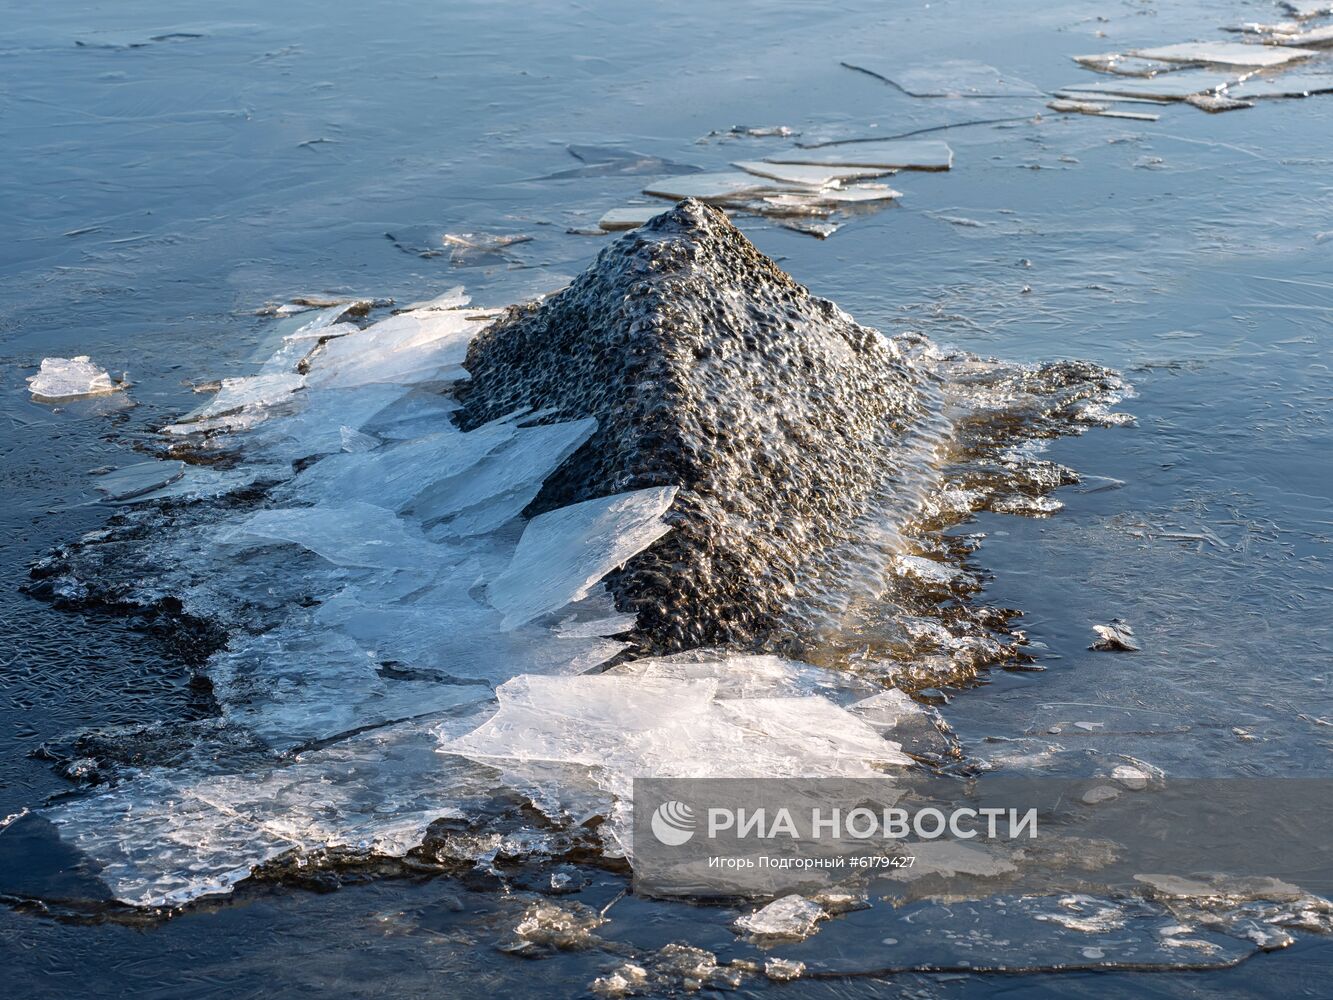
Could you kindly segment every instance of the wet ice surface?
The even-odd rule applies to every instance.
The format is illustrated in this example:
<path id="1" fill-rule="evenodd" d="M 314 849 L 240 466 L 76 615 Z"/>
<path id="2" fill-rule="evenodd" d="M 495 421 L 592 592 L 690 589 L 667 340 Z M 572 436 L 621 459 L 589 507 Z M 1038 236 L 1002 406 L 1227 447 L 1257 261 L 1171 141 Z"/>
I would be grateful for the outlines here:
<path id="1" fill-rule="evenodd" d="M 903 68 L 974 55 L 1045 89 L 1102 79 L 1070 65 L 1069 55 L 1213 38 L 1213 26 L 1291 16 L 1267 2 L 1159 9 L 1153 19 L 1089 4 L 1056 8 L 1037 26 L 1028 4 L 981 17 L 946 4 L 880 30 L 881 12 L 740 11 L 754 30 L 719 38 L 711 11 L 678 11 L 625 35 L 592 16 L 552 17 L 526 42 L 481 14 L 460 14 L 488 51 L 412 50 L 441 13 L 421 10 L 371 44 L 335 11 L 309 11 L 299 33 L 256 9 L 247 28 L 195 24 L 203 39 L 145 43 L 184 16 L 169 12 L 117 34 L 116 50 L 73 46 L 105 35 L 88 23 L 27 24 L 10 57 L 48 104 L 16 104 L 6 192 L 38 200 L 11 216 L 24 253 L 5 259 L 10 381 L 6 461 L 17 471 L 7 551 L 13 584 L 23 564 L 105 517 L 44 511 L 100 496 L 90 469 L 141 462 L 132 443 L 201 403 L 180 379 L 254 374 L 246 360 L 269 329 L 231 315 L 311 289 L 422 300 L 463 279 L 487 306 L 554 288 L 601 245 L 562 231 L 587 226 L 672 169 L 571 159 L 563 147 L 579 141 L 709 170 L 788 151 L 791 137 L 743 135 L 695 148 L 695 137 L 735 121 L 788 122 L 804 142 L 900 132 L 1010 114 L 1004 100 L 910 99 L 867 77 L 863 93 L 835 66 L 861 32 Z M 1326 99 L 1264 102 L 1238 116 L 1156 108 L 1170 129 L 1090 118 L 946 130 L 957 163 L 949 175 L 908 174 L 899 210 L 851 220 L 825 245 L 741 214 L 738 222 L 788 269 L 865 321 L 1004 357 L 1086 356 L 1133 372 L 1139 428 L 1056 445 L 1049 458 L 1125 485 L 1100 494 L 1061 489 L 1064 511 L 1041 521 L 980 515 L 987 602 L 1019 608 L 1043 674 L 991 672 L 984 690 L 956 694 L 944 709 L 971 753 L 997 735 L 1130 753 L 1174 773 L 1189 768 L 1274 774 L 1326 769 L 1332 713 L 1322 679 L 1328 481 L 1308 459 L 1330 446 L 1321 393 L 1327 315 Z M 741 914 L 620 900 L 594 934 L 633 945 L 633 955 L 551 949 L 538 965 L 497 952 L 534 900 L 505 901 L 505 880 L 553 894 L 553 870 L 537 865 L 472 894 L 445 879 L 420 884 L 380 881 L 325 896 L 259 889 L 260 905 L 185 916 L 144 935 L 116 926 L 63 926 L 13 912 L 1 917 L 10 974 L 20 985 L 73 962 L 117 991 L 198 987 L 197 974 L 291 995 L 314 988 L 436 994 L 442 986 L 576 993 L 630 963 L 653 984 L 743 974 L 755 990 L 769 957 L 828 969 L 840 927 L 862 919 L 861 968 L 932 956 L 900 932 L 903 910 L 833 918 L 801 947 L 742 953 L 730 925 Z M 63 787 L 45 762 L 23 756 L 41 742 L 96 724 L 182 718 L 191 705 L 172 653 L 150 651 L 115 618 L 83 620 L 24 600 L 5 621 L 22 670 L 5 672 L 7 816 Z M 1008 964 L 1099 966 L 1177 922 L 1115 902 L 1050 900 L 1021 922 L 939 906 L 924 917 L 946 960 L 976 931 L 977 950 Z M 1064 996 L 1150 989 L 1165 995 L 1259 993 L 1279 976 L 1313 996 L 1325 990 L 1328 955 L 1298 931 L 1292 948 L 1225 973 L 1123 974 L 850 980 L 828 988 L 800 978 L 791 990 L 853 996 L 910 987 L 935 995 L 984 995 L 1002 988 Z M 113 395 L 50 413 L 28 404 L 23 380 L 46 356 L 87 354 L 112 372 L 131 371 L 138 412 L 107 411 Z M 533 233 L 512 252 L 538 267 L 520 271 L 503 259 L 458 273 L 447 254 L 426 260 L 398 254 L 382 233 L 429 219 L 435 232 Z M 341 453 L 345 420 L 321 417 L 315 395 L 298 415 L 317 435 L 256 426 L 278 449 Z M 385 441 L 417 438 L 439 410 L 409 393 L 367 433 Z M 1133 623 L 1145 651 L 1123 656 L 1087 652 L 1093 626 L 1119 616 Z M 439 96 L 443 85 L 473 86 L 480 73 L 495 96 L 484 126 Z M 72 131 L 90 178 L 42 151 L 56 128 Z M 624 886 L 614 875 L 588 877 L 573 897 L 600 911 Z M 1303 93 L 1309 64 L 1252 78 L 1257 89 Z M 659 33 L 700 28 L 683 76 L 678 45 L 664 64 Z M 224 60 L 254 67 L 244 95 L 208 80 Z M 357 624 L 387 643 L 400 633 L 369 614 Z M 146 178 L 164 192 L 151 217 L 139 211 Z M 542 184 L 528 179 L 589 165 L 598 172 Z M 193 467 L 167 491 L 206 471 L 217 486 L 233 470 Z M 1185 943 L 1151 953 L 1196 961 L 1201 949 Z M 62 197 L 22 180 L 39 174 L 62 180 Z M 295 113 L 259 137 L 244 123 L 273 124 L 271 108 Z M 614 72 L 632 115 L 604 97 Z M 172 139 L 172 155 L 144 161 L 157 136 Z M 212 195 L 188 184 L 189 168 L 213 177 Z M 1044 947 L 1025 956 L 995 946 L 1026 939 Z M 1241 952 L 1207 934 L 1217 963 Z M 267 163 L 265 191 L 250 184 L 257 158 Z M 1164 170 L 1133 170 L 1140 157 L 1157 157 Z M 705 953 L 662 950 L 675 939 Z M 736 88 L 737 70 L 764 83 Z"/>
<path id="2" fill-rule="evenodd" d="M 108 394 L 119 388 L 106 371 L 92 362 L 87 355 L 70 358 L 43 358 L 38 374 L 27 377 L 30 392 L 35 401 L 54 403 Z"/>

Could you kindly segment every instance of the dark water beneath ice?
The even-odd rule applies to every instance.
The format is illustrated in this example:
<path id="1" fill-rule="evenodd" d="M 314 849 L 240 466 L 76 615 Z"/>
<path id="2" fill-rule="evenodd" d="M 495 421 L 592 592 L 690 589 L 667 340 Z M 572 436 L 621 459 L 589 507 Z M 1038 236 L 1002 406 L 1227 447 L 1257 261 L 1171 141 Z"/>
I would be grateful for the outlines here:
<path id="1" fill-rule="evenodd" d="M 1067 56 L 1213 35 L 1215 25 L 1278 16 L 1264 0 L 1176 4 L 1009 3 L 912 5 L 684 4 L 630 11 L 608 3 L 283 4 L 10 7 L 0 42 L 0 218 L 0 412 L 6 501 L 0 543 L 0 817 L 71 789 L 33 750 L 87 726 L 193 717 L 200 709 L 178 652 L 119 618 L 73 617 L 18 594 L 30 560 L 106 520 L 88 470 L 133 461 L 135 441 L 200 401 L 185 382 L 242 373 L 265 328 L 254 307 L 296 293 L 357 293 L 417 300 L 461 281 L 481 304 L 497 305 L 559 285 L 588 264 L 606 238 L 572 234 L 637 194 L 646 177 L 596 173 L 548 179 L 579 166 L 566 144 L 616 145 L 713 170 L 791 146 L 776 137 L 695 142 L 731 125 L 788 125 L 808 138 L 895 134 L 972 119 L 1031 118 L 1042 100 L 918 100 L 838 65 L 841 60 L 928 65 L 943 58 L 987 61 L 1049 90 L 1092 77 Z M 970 750 L 995 736 L 1131 754 L 1174 774 L 1328 775 L 1333 744 L 1329 614 L 1333 493 L 1330 322 L 1333 318 L 1333 96 L 1214 116 L 1169 106 L 1158 124 L 1064 116 L 948 130 L 955 169 L 894 177 L 902 203 L 852 222 L 823 242 L 752 219 L 741 228 L 798 279 L 886 333 L 914 329 L 972 351 L 1021 360 L 1085 358 L 1123 370 L 1135 384 L 1137 426 L 1056 442 L 1049 457 L 1124 486 L 1102 491 L 1062 490 L 1065 509 L 1047 520 L 982 515 L 988 602 L 1022 609 L 1044 673 L 991 673 L 982 689 L 954 697 L 945 714 Z M 530 962 L 495 951 L 525 905 L 488 888 L 442 880 L 372 882 L 327 895 L 257 886 L 232 903 L 149 927 L 63 924 L 13 910 L 0 913 L 6 973 L 19 995 L 282 995 L 310 989 L 353 995 L 576 994 L 616 960 L 601 950 Z M 1264 995 L 1281 976 L 1284 992 L 1321 996 L 1333 965 L 1333 944 L 1306 938 L 1288 950 L 1213 973 L 910 977 L 799 983 L 781 989 L 803 995 Z M 45 356 L 86 355 L 133 380 L 131 408 L 116 397 L 53 408 L 28 402 L 23 380 Z M 619 902 L 604 939 L 656 947 L 693 921 L 688 907 Z M 442 232 L 528 233 L 505 259 L 420 258 L 400 248 L 436 244 Z M 1091 626 L 1117 616 L 1134 623 L 1143 651 L 1122 657 L 1087 652 Z M 1152 726 L 1071 728 L 1126 708 L 1153 715 Z M 577 898 L 604 906 L 623 886 L 600 875 Z M 723 921 L 694 942 L 723 952 L 734 945 Z"/>

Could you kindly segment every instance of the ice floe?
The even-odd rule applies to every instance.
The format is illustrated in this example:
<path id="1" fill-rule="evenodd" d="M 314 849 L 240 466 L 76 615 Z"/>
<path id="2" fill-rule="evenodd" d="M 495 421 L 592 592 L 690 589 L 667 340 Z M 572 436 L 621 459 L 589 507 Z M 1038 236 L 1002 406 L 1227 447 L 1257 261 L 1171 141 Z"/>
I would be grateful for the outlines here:
<path id="1" fill-rule="evenodd" d="M 1196 42 L 1174 44 L 1134 50 L 1131 54 L 1141 58 L 1166 62 L 1198 63 L 1249 68 L 1265 68 L 1285 65 L 1315 56 L 1316 52 L 1294 48 L 1281 48 L 1232 42 Z"/>
<path id="2" fill-rule="evenodd" d="M 1160 120 L 1160 115 L 1153 113 L 1124 111 L 1110 108 L 1107 104 L 1093 102 L 1064 99 L 1058 99 L 1048 102 L 1047 107 L 1060 113 L 1073 113 L 1103 117 L 1154 122 Z"/>
<path id="3" fill-rule="evenodd" d="M 112 393 L 123 388 L 123 382 L 114 381 L 106 371 L 92 362 L 87 355 L 70 358 L 51 357 L 43 359 L 38 374 L 26 378 L 33 401 L 55 403 Z"/>
<path id="4" fill-rule="evenodd" d="M 843 65 L 886 81 L 910 96 L 922 98 L 989 98 L 1042 97 L 1042 92 L 1034 85 L 986 64 L 965 60 L 941 60 L 928 65 L 897 69 L 866 59 L 858 59 L 856 63 L 843 63 Z"/>
<path id="5" fill-rule="evenodd" d="M 846 142 L 834 145 L 793 150 L 763 158 L 770 163 L 841 167 L 853 167 L 939 171 L 951 169 L 954 152 L 944 140 L 925 140 L 901 139 Z"/>

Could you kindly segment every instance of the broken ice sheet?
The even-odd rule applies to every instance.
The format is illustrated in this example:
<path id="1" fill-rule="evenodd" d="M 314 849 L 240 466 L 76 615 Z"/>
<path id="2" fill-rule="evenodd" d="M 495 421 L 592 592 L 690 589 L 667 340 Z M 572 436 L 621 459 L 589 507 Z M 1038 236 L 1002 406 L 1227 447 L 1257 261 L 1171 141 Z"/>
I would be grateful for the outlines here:
<path id="1" fill-rule="evenodd" d="M 513 436 L 462 473 L 447 474 L 443 472 L 412 499 L 411 512 L 425 523 L 432 525 L 443 522 L 431 536 L 470 536 L 493 530 L 519 515 L 537 495 L 546 477 L 579 448 L 596 430 L 596 421 L 590 417 L 580 420 L 517 428 Z"/>
<path id="2" fill-rule="evenodd" d="M 706 201 L 730 200 L 744 196 L 792 189 L 793 185 L 759 177 L 743 171 L 694 174 L 659 180 L 645 187 L 643 193 L 657 197 L 675 200 L 694 198 Z"/>
<path id="3" fill-rule="evenodd" d="M 489 584 L 487 594 L 491 604 L 504 613 L 505 628 L 513 628 L 584 597 L 607 572 L 620 565 L 671 529 L 662 519 L 675 497 L 676 487 L 660 487 L 586 501 L 539 515 L 526 525 L 509 567 Z"/>
<path id="4" fill-rule="evenodd" d="M 613 625 L 576 635 L 532 626 L 503 631 L 498 611 L 479 604 L 466 592 L 474 579 L 460 571 L 443 585 L 402 600 L 388 599 L 374 586 L 351 586 L 323 603 L 313 615 L 317 628 L 345 633 L 380 660 L 393 663 L 391 677 L 442 685 L 501 684 L 519 673 L 560 675 L 581 673 L 602 664 L 626 648 L 623 643 L 603 638 L 608 630 L 624 630 Z"/>
<path id="5" fill-rule="evenodd" d="M 405 724 L 357 736 L 334 747 L 302 753 L 287 766 L 256 774 L 193 778 L 159 770 L 147 772 L 104 793 L 63 803 L 45 812 L 63 838 L 100 864 L 99 875 L 117 899 L 135 906 L 178 906 L 204 895 L 227 892 L 257 865 L 293 851 L 343 846 L 381 855 L 400 856 L 420 843 L 429 824 L 439 818 L 463 815 L 460 808 L 488 794 L 490 781 L 470 765 L 435 753 L 436 740 L 421 724 Z"/>
<path id="6" fill-rule="evenodd" d="M 735 921 L 733 926 L 739 932 L 761 938 L 776 938 L 802 940 L 813 934 L 819 921 L 826 918 L 829 914 L 817 903 L 799 894 L 792 894 L 777 899 L 756 911 L 742 916 Z"/>
<path id="7" fill-rule="evenodd" d="M 533 237 L 523 234 L 457 233 L 459 234 L 445 234 L 442 239 L 445 246 L 451 249 L 451 264 L 463 266 L 489 263 L 496 259 L 508 260 L 512 258 L 505 252 L 509 247 L 531 241 Z"/>
<path id="8" fill-rule="evenodd" d="M 614 675 L 683 680 L 711 680 L 717 683 L 715 698 L 720 699 L 803 697 L 815 694 L 829 696 L 846 692 L 862 693 L 868 685 L 852 675 L 770 655 L 752 655 L 716 650 L 695 650 L 663 658 L 647 658 L 629 661 L 612 667 L 607 673 Z"/>
<path id="9" fill-rule="evenodd" d="M 1065 99 L 1056 99 L 1048 102 L 1047 107 L 1061 113 L 1071 113 L 1112 118 L 1145 121 L 1159 121 L 1160 115 L 1152 113 L 1123 111 L 1110 109 L 1106 104 Z"/>
<path id="10" fill-rule="evenodd" d="M 1090 69 L 1100 72 L 1133 77 L 1153 77 L 1160 73 L 1179 71 L 1183 68 L 1182 64 L 1148 59 L 1117 53 L 1104 53 L 1102 54 L 1073 56 L 1074 61 Z"/>
<path id="11" fill-rule="evenodd" d="M 1270 39 L 1273 43 L 1284 46 L 1311 47 L 1321 47 L 1333 45 L 1333 25 L 1330 25 L 1292 34 L 1279 34 Z"/>
<path id="12" fill-rule="evenodd" d="M 32 398 L 36 402 L 55 403 L 111 393 L 123 388 L 123 383 L 113 381 L 107 371 L 94 364 L 87 355 L 68 358 L 49 357 L 42 360 L 38 374 L 26 378 Z"/>
<path id="13" fill-rule="evenodd" d="M 1279 48 L 1235 42 L 1191 42 L 1134 50 L 1131 54 L 1141 58 L 1172 62 L 1181 62 L 1252 68 L 1264 68 L 1284 65 L 1315 56 L 1316 52 L 1294 48 Z"/>
<path id="14" fill-rule="evenodd" d="M 185 463 L 180 461 L 151 461 L 119 468 L 100 476 L 94 484 L 96 489 L 106 494 L 108 500 L 115 501 L 129 500 L 151 492 L 180 479 L 185 473 Z"/>
<path id="15" fill-rule="evenodd" d="M 942 60 L 929 65 L 899 69 L 873 60 L 858 59 L 856 64 L 844 63 L 847 67 L 861 71 L 888 81 L 912 97 L 960 98 L 1042 97 L 1042 92 L 1032 84 L 989 65 L 967 60 Z"/>
<path id="16" fill-rule="evenodd" d="M 251 376 L 223 379 L 219 390 L 210 401 L 162 429 L 166 434 L 181 435 L 247 428 L 265 420 L 273 408 L 294 403 L 291 396 L 305 387 L 305 376 L 292 372 L 275 372 Z"/>
<path id="17" fill-rule="evenodd" d="M 853 141 L 807 149 L 797 149 L 764 158 L 765 162 L 781 164 L 892 168 L 934 171 L 947 170 L 952 166 L 953 152 L 947 143 L 941 140 L 872 140 L 863 142 Z"/>
<path id="18" fill-rule="evenodd" d="M 542 796 L 580 797 L 590 782 L 596 792 L 611 799 L 610 822 L 601 830 L 608 850 L 632 852 L 632 779 L 637 776 L 672 777 L 763 777 L 878 774 L 881 767 L 911 763 L 898 745 L 823 697 L 716 699 L 718 684 L 715 680 L 605 674 L 561 677 L 520 676 L 496 689 L 500 709 L 491 719 L 463 737 L 442 739 L 441 750 L 486 762 L 512 762 L 506 767 L 523 792 L 538 795 L 535 785 L 520 780 L 526 763 L 579 765 L 552 789 L 549 779 L 533 778 Z"/>
<path id="19" fill-rule="evenodd" d="M 661 205 L 645 205 L 641 206 L 628 206 L 607 210 L 598 221 L 599 228 L 608 232 L 614 232 L 637 228 L 664 210 Z"/>
<path id="20" fill-rule="evenodd" d="M 1270 78 L 1257 76 L 1252 77 L 1227 89 L 1227 96 L 1239 100 L 1275 98 L 1299 98 L 1333 92 L 1333 73 L 1297 72 Z"/>
<path id="21" fill-rule="evenodd" d="M 483 679 L 451 679 L 428 672 L 387 669 L 381 661 L 391 660 L 393 651 L 361 645 L 327 617 L 300 615 L 277 629 L 261 635 L 234 637 L 229 648 L 211 658 L 207 671 L 227 722 L 243 727 L 279 752 L 388 723 L 489 700 L 492 690 Z"/>
<path id="22" fill-rule="evenodd" d="M 468 305 L 472 299 L 464 292 L 464 286 L 458 285 L 450 288 L 434 298 L 413 303 L 394 310 L 396 313 L 411 312 L 427 312 L 431 311 L 460 309 Z"/>
<path id="23" fill-rule="evenodd" d="M 379 383 L 415 384 L 437 380 L 448 381 L 466 377 L 461 365 L 471 339 L 494 318 L 495 312 L 452 310 L 423 310 L 392 316 L 350 335 L 325 343 L 310 361 L 308 379 L 311 387 L 347 387 Z"/>
<path id="24" fill-rule="evenodd" d="M 442 570 L 460 561 L 460 551 L 449 546 L 428 542 L 417 527 L 384 508 L 360 501 L 354 501 L 339 505 L 260 510 L 224 534 L 223 540 L 234 545 L 250 546 L 285 542 L 307 548 L 336 565 L 372 568 Z"/>
<path id="25" fill-rule="evenodd" d="M 832 187 L 806 193 L 792 193 L 769 196 L 764 199 L 764 203 L 778 208 L 787 207 L 803 207 L 815 205 L 835 206 L 843 204 L 869 203 L 894 200 L 902 197 L 902 192 L 884 184 L 858 184 L 845 187 Z"/>
<path id="26" fill-rule="evenodd" d="M 1071 93 L 1153 98 L 1163 100 L 1182 100 L 1193 94 L 1219 91 L 1242 80 L 1242 73 L 1229 74 L 1207 69 L 1188 69 L 1151 78 L 1139 78 L 1131 77 L 1112 79 L 1086 80 L 1076 85 L 1064 88 L 1057 92 L 1062 97 L 1069 97 Z"/>
<path id="27" fill-rule="evenodd" d="M 555 173 L 543 179 L 559 179 L 592 176 L 611 176 L 688 174 L 701 172 L 698 167 L 669 160 L 650 154 L 641 153 L 621 147 L 572 144 L 566 150 L 585 165 Z"/>
<path id="28" fill-rule="evenodd" d="M 1297 18 L 1303 20 L 1333 14 L 1333 0 L 1279 0 L 1279 5 Z"/>
<path id="29" fill-rule="evenodd" d="M 772 163 L 761 161 L 736 161 L 732 165 L 742 170 L 760 177 L 788 184 L 821 188 L 841 184 L 846 181 L 872 178 L 895 172 L 892 168 L 866 167 L 838 167 Z"/>
<path id="30" fill-rule="evenodd" d="M 1218 94 L 1197 94 L 1186 97 L 1186 102 L 1192 106 L 1210 113 L 1218 113 L 1226 111 L 1250 108 L 1254 106 L 1254 102 Z"/>

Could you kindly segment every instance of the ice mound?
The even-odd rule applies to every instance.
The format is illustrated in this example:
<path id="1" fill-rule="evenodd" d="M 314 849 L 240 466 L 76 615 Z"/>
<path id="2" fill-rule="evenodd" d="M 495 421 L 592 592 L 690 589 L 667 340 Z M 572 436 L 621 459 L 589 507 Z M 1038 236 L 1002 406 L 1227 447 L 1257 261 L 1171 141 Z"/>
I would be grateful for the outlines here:
<path id="1" fill-rule="evenodd" d="M 512 309 L 473 342 L 465 362 L 472 379 L 459 387 L 462 426 L 472 429 L 523 406 L 551 412 L 545 420 L 595 418 L 599 428 L 582 448 L 548 480 L 534 507 L 539 512 L 626 490 L 679 486 L 665 520 L 676 529 L 611 576 L 608 584 L 622 606 L 637 611 L 645 643 L 664 652 L 714 642 L 744 642 L 785 630 L 784 615 L 804 600 L 838 590 L 845 546 L 863 548 L 874 535 L 863 522 L 883 514 L 881 488 L 895 476 L 900 495 L 935 438 L 915 439 L 928 422 L 933 393 L 923 373 L 906 365 L 892 342 L 855 322 L 832 303 L 814 297 L 755 249 L 716 209 L 687 200 L 609 247 L 574 284 L 538 305 Z"/>
<path id="2" fill-rule="evenodd" d="M 54 555 L 33 571 L 52 598 L 175 614 L 209 643 L 191 651 L 217 705 L 209 725 L 169 723 L 142 744 L 171 752 L 103 754 L 99 794 L 55 803 L 43 814 L 99 867 L 115 898 L 140 906 L 169 906 L 228 889 L 255 870 L 322 853 L 359 857 L 436 851 L 426 831 L 434 818 L 486 816 L 481 800 L 519 795 L 550 820 L 544 829 L 452 841 L 450 864 L 582 837 L 578 847 L 632 858 L 629 788 L 633 777 L 870 775 L 894 768 L 951 751 L 947 733 L 903 695 L 880 694 L 895 662 L 905 688 L 1012 656 L 996 614 L 966 604 L 978 582 L 930 532 L 1014 496 L 1041 498 L 1073 474 L 1041 458 L 1032 441 L 1117 421 L 1108 408 L 1126 389 L 1111 372 L 1073 362 L 1023 367 L 940 350 L 915 334 L 886 339 L 796 285 L 710 209 L 687 202 L 612 248 L 565 293 L 502 314 L 472 308 L 458 289 L 375 322 L 366 303 L 341 303 L 278 318 L 252 376 L 225 381 L 206 404 L 163 430 L 160 461 L 110 474 L 105 491 L 118 501 L 116 522 Z M 873 601 L 879 619 L 873 640 L 814 630 Z M 800 644 L 749 645 L 806 634 L 829 668 L 795 660 Z M 647 636 L 684 652 L 638 660 Z M 703 648 L 707 634 L 746 641 Z"/>
<path id="3" fill-rule="evenodd" d="M 39 373 L 26 378 L 33 401 L 51 403 L 107 394 L 123 388 L 123 384 L 113 381 L 107 371 L 97 366 L 86 355 L 69 358 L 43 358 Z"/>

